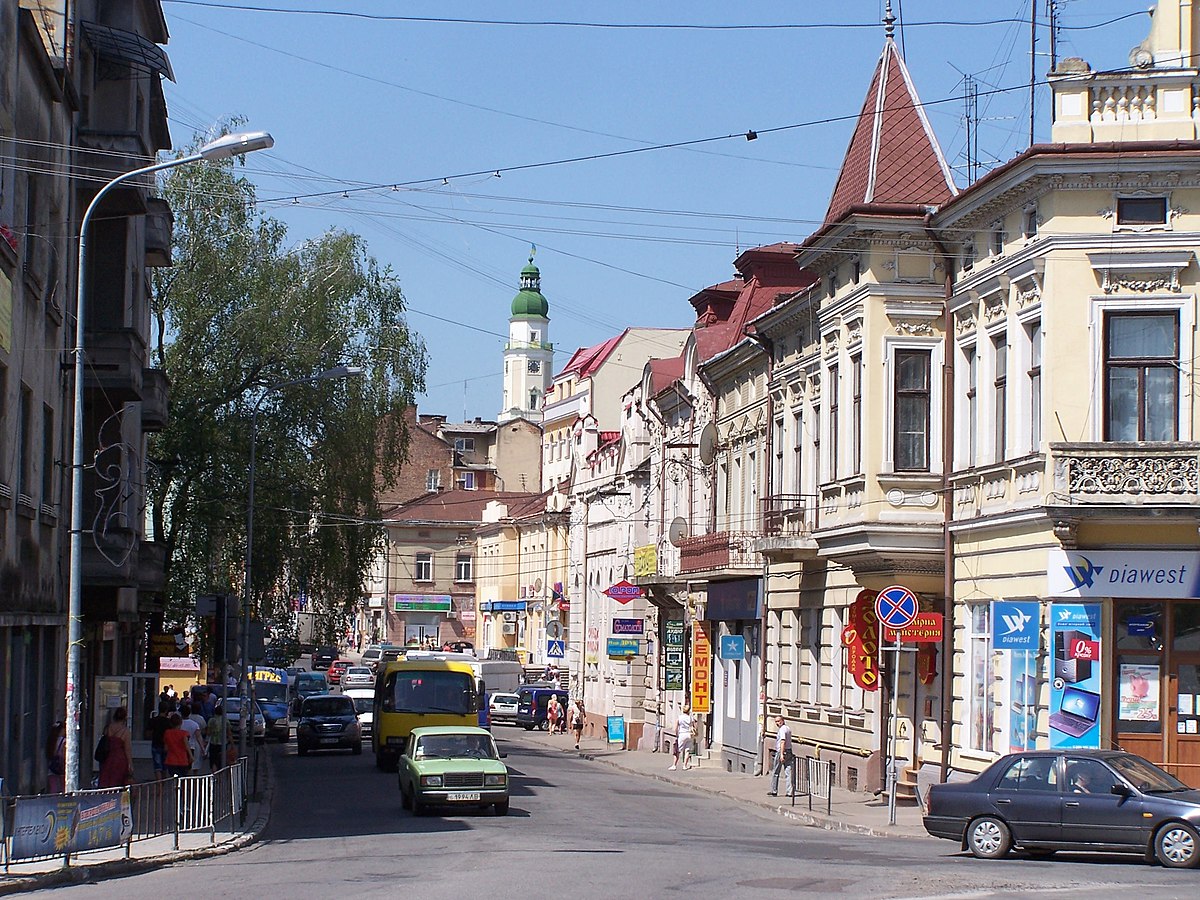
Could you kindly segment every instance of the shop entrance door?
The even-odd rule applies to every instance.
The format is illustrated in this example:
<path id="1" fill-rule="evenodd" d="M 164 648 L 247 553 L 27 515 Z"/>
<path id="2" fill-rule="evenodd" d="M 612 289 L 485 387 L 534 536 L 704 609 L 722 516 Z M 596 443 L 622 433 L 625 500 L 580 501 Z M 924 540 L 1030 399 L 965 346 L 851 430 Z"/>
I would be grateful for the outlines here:
<path id="1" fill-rule="evenodd" d="M 1200 655 L 1179 656 L 1172 661 L 1172 669 L 1168 686 L 1168 729 L 1167 738 L 1169 763 L 1166 767 L 1171 773 L 1194 788 L 1200 788 Z"/>

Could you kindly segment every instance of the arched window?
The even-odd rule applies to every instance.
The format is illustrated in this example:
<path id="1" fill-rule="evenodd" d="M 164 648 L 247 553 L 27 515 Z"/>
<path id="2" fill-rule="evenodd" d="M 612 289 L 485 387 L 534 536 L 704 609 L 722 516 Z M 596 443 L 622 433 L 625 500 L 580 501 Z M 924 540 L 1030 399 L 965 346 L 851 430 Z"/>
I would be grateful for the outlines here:
<path id="1" fill-rule="evenodd" d="M 535 388 L 530 390 L 530 408 L 535 410 L 539 408 L 540 395 L 540 391 Z"/>

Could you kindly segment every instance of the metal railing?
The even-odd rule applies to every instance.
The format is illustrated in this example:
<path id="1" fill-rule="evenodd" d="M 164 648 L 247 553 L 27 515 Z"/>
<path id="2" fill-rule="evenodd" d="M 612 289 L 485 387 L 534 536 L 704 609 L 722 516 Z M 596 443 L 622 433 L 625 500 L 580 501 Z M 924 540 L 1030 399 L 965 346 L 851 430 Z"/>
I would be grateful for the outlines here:
<path id="1" fill-rule="evenodd" d="M 836 780 L 836 763 L 832 760 L 823 760 L 809 756 L 801 758 L 793 756 L 790 764 L 791 774 L 791 790 L 790 795 L 793 808 L 797 796 L 807 796 L 809 812 L 813 810 L 813 798 L 826 800 L 826 814 L 831 816 L 832 788 Z"/>
<path id="2" fill-rule="evenodd" d="M 217 826 L 228 821 L 232 830 L 235 816 L 244 824 L 248 796 L 248 759 L 243 757 L 231 765 L 207 775 L 188 776 L 138 783 L 126 787 L 91 789 L 67 794 L 18 796 L 3 799 L 3 852 L 5 873 L 13 862 L 31 862 L 61 858 L 68 867 L 74 855 L 123 848 L 128 859 L 134 842 L 173 834 L 173 847 L 179 848 L 179 835 L 207 830 L 214 845 Z M 109 798 L 115 801 L 111 810 L 102 809 L 107 824 L 93 828 L 75 826 L 92 818 L 93 810 L 101 809 Z M 66 817 L 62 827 L 26 828 L 24 822 L 58 821 Z M 37 852 L 39 842 L 47 847 L 47 852 Z"/>

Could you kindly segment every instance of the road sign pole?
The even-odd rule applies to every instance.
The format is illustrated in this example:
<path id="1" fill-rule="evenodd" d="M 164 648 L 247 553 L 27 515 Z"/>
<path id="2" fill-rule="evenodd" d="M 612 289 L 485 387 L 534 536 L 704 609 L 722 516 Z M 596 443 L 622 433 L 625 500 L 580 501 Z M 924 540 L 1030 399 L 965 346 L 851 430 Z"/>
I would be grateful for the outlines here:
<path id="1" fill-rule="evenodd" d="M 892 713 L 888 777 L 889 785 L 889 798 L 888 803 L 889 825 L 896 825 L 896 790 L 898 781 L 896 769 L 897 759 L 899 711 L 898 706 L 899 674 L 901 657 L 901 649 L 899 632 L 895 631 L 891 705 Z"/>

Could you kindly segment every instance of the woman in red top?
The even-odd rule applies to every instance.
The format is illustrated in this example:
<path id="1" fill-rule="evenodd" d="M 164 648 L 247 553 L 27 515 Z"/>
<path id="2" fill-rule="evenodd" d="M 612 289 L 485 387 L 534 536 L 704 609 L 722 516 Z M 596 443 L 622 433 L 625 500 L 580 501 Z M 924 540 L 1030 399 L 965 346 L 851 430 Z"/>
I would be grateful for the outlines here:
<path id="1" fill-rule="evenodd" d="M 131 737 L 127 722 L 128 713 L 126 707 L 118 707 L 113 712 L 111 720 L 103 732 L 107 737 L 108 752 L 101 764 L 97 783 L 100 788 L 116 787 L 133 784 L 133 769 Z"/>
<path id="2" fill-rule="evenodd" d="M 163 735 L 164 746 L 166 751 L 166 770 L 170 776 L 185 776 L 189 774 L 192 763 L 192 755 L 188 733 L 180 728 L 182 720 L 178 713 L 171 713 L 169 729 Z"/>

